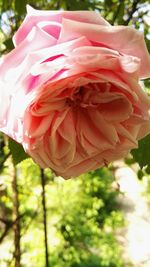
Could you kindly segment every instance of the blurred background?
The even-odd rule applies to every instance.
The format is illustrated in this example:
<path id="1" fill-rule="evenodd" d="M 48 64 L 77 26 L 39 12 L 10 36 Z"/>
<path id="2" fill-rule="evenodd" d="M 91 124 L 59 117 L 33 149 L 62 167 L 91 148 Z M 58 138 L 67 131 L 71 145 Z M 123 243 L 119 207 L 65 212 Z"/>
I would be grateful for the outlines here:
<path id="1" fill-rule="evenodd" d="M 0 267 L 107 267 L 150 267 L 150 144 L 150 135 L 143 140 L 139 142 L 139 149 L 134 151 L 125 159 L 115 162 L 107 167 L 99 169 L 71 180 L 65 181 L 60 177 L 56 177 L 54 173 L 47 169 L 43 171 L 28 158 L 21 147 L 4 135 L 0 134 Z M 94 0 L 57 0 L 39 0 L 35 1 L 21 0 L 0 0 L 0 56 L 13 49 L 12 37 L 26 15 L 26 4 L 30 4 L 34 8 L 46 10 L 94 10 L 99 13 L 113 25 L 129 25 L 144 33 L 147 46 L 150 52 L 150 6 L 149 1 L 127 0 Z M 145 80 L 145 87 L 148 93 L 150 92 L 150 80 Z"/>

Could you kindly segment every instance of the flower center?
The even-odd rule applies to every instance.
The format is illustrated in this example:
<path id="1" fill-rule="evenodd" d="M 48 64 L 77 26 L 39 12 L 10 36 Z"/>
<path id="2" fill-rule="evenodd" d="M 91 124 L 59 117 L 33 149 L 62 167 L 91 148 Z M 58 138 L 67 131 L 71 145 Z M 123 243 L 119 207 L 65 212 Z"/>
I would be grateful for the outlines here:
<path id="1" fill-rule="evenodd" d="M 82 86 L 78 88 L 77 88 L 73 94 L 69 97 L 66 99 L 66 102 L 68 106 L 73 107 L 82 106 L 83 97 L 84 91 L 84 87 Z"/>
<path id="2" fill-rule="evenodd" d="M 98 98 L 102 98 L 103 93 L 108 92 L 110 88 L 110 84 L 108 83 L 90 83 L 76 88 L 72 91 L 72 93 L 66 99 L 66 104 L 70 107 L 74 108 L 75 107 L 79 107 L 86 108 L 90 106 L 91 107 L 97 107 L 99 104 Z"/>

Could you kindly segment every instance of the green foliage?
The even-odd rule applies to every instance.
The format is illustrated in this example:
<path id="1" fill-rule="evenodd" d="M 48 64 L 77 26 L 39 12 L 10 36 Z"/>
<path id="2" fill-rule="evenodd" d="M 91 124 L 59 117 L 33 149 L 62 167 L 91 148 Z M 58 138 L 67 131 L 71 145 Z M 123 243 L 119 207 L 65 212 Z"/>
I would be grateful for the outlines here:
<path id="1" fill-rule="evenodd" d="M 0 133 L 0 174 L 3 170 L 5 162 L 10 155 L 10 153 L 8 147 L 6 143 L 6 142 L 5 138 L 6 139 L 2 133 Z"/>
<path id="2" fill-rule="evenodd" d="M 144 82 L 145 88 L 147 93 L 150 95 L 150 79 L 146 79 Z"/>
<path id="3" fill-rule="evenodd" d="M 149 169 L 150 167 L 150 134 L 144 138 L 143 139 L 139 141 L 138 149 L 133 149 L 131 152 L 135 161 L 138 162 L 141 168 L 146 167 Z"/>
<path id="4" fill-rule="evenodd" d="M 65 181 L 59 177 L 52 180 L 52 175 L 48 169 L 46 174 L 48 175 L 46 189 L 47 199 L 49 234 L 49 242 L 51 254 L 50 261 L 53 267 L 67 267 L 78 266 L 82 267 L 87 266 L 112 267 L 110 266 L 119 267 L 123 266 L 121 255 L 121 251 L 115 239 L 114 234 L 116 228 L 123 225 L 123 219 L 121 214 L 118 210 L 117 212 L 116 197 L 118 193 L 112 189 L 113 177 L 106 168 L 89 173 L 73 180 Z M 42 234 L 41 228 L 39 223 L 38 231 L 33 222 L 33 224 L 26 235 L 22 238 L 27 241 L 26 246 L 30 249 L 30 254 L 27 249 L 22 257 L 27 259 L 34 250 L 38 251 L 37 256 L 31 259 L 36 266 L 42 267 L 41 253 L 39 253 L 39 248 L 35 247 L 35 244 L 31 244 L 28 240 L 29 237 L 37 240 L 36 244 L 41 244 L 40 241 Z M 37 194 L 39 194 L 39 186 L 35 184 L 35 189 L 32 185 L 32 189 Z M 38 219 L 40 222 L 41 215 L 40 208 L 38 208 L 38 215 L 36 218 L 36 226 Z M 35 201 L 27 199 L 26 205 L 31 207 L 31 203 Z M 29 167 L 29 161 L 25 161 L 22 165 L 23 166 L 28 163 L 27 171 Z M 36 182 L 37 183 L 38 176 L 35 176 Z M 40 250 L 43 251 L 42 248 L 40 245 Z"/>
<path id="5" fill-rule="evenodd" d="M 115 238 L 115 232 L 119 227 L 123 226 L 123 217 L 120 211 L 117 210 L 117 205 L 116 198 L 119 193 L 114 190 L 112 186 L 114 179 L 108 169 L 104 168 L 81 176 L 75 179 L 65 181 L 60 177 L 54 177 L 52 172 L 46 168 L 46 187 L 48 222 L 48 240 L 50 252 L 50 263 L 52 267 L 82 267 L 86 266 L 93 267 L 123 267 L 123 261 L 121 255 L 121 250 Z M 23 216 L 21 220 L 22 236 L 22 266 L 33 266 L 44 267 L 44 246 L 42 216 L 41 191 L 40 180 L 40 168 L 34 164 L 30 158 L 17 165 L 17 170 L 19 177 L 18 184 L 20 207 L 20 212 Z M 7 193 L 7 202 L 5 197 L 2 198 L 2 203 L 11 210 L 11 198 L 12 194 L 10 185 L 8 180 L 9 175 L 8 171 L 5 171 L 5 182 L 9 189 Z M 3 251 L 1 246 L 0 264 L 4 263 Z M 4 243 L 11 239 L 12 233 L 10 231 Z M 7 248 L 11 256 L 12 251 L 11 248 Z M 11 163 L 6 162 L 8 169 Z M 8 260 L 10 256 L 5 258 Z"/>
<path id="6" fill-rule="evenodd" d="M 6 39 L 3 43 L 4 46 L 6 47 L 7 51 L 11 51 L 14 47 L 12 40 L 12 38 L 10 38 Z"/>
<path id="7" fill-rule="evenodd" d="M 25 159 L 29 157 L 25 152 L 22 146 L 23 145 L 21 145 L 10 138 L 9 140 L 9 144 L 8 144 L 10 151 L 11 152 L 14 164 L 16 165 Z"/>
<path id="8" fill-rule="evenodd" d="M 15 0 L 14 3 L 15 1 L 14 5 L 15 3 L 15 10 L 18 15 L 21 15 L 25 13 L 26 12 L 26 8 L 27 0 L 19 1 L 21 0 Z"/>

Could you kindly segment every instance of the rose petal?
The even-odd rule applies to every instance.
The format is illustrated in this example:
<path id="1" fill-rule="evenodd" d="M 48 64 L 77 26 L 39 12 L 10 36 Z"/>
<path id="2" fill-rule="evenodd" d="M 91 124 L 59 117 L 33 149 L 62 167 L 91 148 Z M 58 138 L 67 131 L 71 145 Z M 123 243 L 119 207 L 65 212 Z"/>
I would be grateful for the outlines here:
<path id="1" fill-rule="evenodd" d="M 1 78 L 3 74 L 4 75 L 6 80 L 11 79 L 13 78 L 15 69 L 17 66 L 17 70 L 20 64 L 25 58 L 25 57 L 33 51 L 35 52 L 36 50 L 44 48 L 51 45 L 55 44 L 55 39 L 46 33 L 36 26 L 35 26 L 27 37 L 20 45 L 7 55 L 3 57 L 3 60 L 1 61 L 0 68 L 0 72 Z"/>
<path id="2" fill-rule="evenodd" d="M 58 159 L 61 159 L 62 157 L 62 161 L 66 164 L 64 165 L 68 165 L 73 161 L 75 153 L 76 153 L 76 133 L 75 128 L 73 115 L 70 109 L 65 118 L 61 124 L 58 129 L 58 132 L 62 139 L 60 140 L 63 140 L 59 143 L 58 141 L 58 148 L 55 153 L 55 157 Z"/>
<path id="3" fill-rule="evenodd" d="M 107 103 L 100 104 L 99 110 L 101 113 L 104 119 L 111 122 L 118 121 L 123 121 L 129 118 L 133 111 L 132 105 L 131 104 L 127 98 L 123 96 L 118 96 L 118 99 L 112 101 Z"/>
<path id="4" fill-rule="evenodd" d="M 118 135 L 116 130 L 113 124 L 108 122 L 102 117 L 101 112 L 100 112 L 97 110 L 95 110 L 91 108 L 91 109 L 88 110 L 88 112 L 89 116 L 93 123 L 96 127 L 103 135 L 104 136 L 105 136 L 110 143 L 114 145 L 115 144 L 117 143 L 119 139 L 118 140 Z"/>
<path id="5" fill-rule="evenodd" d="M 137 101 L 141 103 L 137 103 L 137 105 L 139 105 L 141 109 L 145 110 L 150 109 L 150 99 L 149 97 L 140 84 L 138 83 L 137 82 L 133 77 L 129 76 L 125 73 L 124 72 L 123 77 L 124 81 L 130 86 L 131 90 L 135 92 L 138 97 Z"/>
<path id="6" fill-rule="evenodd" d="M 116 125 L 116 130 L 118 134 L 124 137 L 130 141 L 133 145 L 137 145 L 137 140 L 133 137 L 135 136 L 131 136 L 133 135 L 122 125 L 121 126 L 121 122 L 120 124 L 116 123 L 115 127 Z"/>
<path id="7" fill-rule="evenodd" d="M 32 6 L 27 5 L 27 15 L 22 24 L 14 36 L 13 41 L 15 46 L 17 46 L 25 39 L 27 35 L 36 24 L 42 21 L 47 21 L 62 22 L 62 19 L 65 18 L 77 21 L 94 24 L 105 25 L 109 25 L 109 23 L 98 14 L 94 12 L 90 11 L 61 11 L 63 10 L 57 11 L 46 11 L 36 10 L 31 7 Z"/>
<path id="8" fill-rule="evenodd" d="M 67 169 L 61 172 L 62 171 L 55 172 L 59 175 L 65 178 L 65 179 L 69 179 L 75 177 L 76 177 L 85 172 L 86 172 L 97 169 L 98 168 L 102 166 L 103 165 L 103 161 L 102 159 L 100 164 L 100 160 L 99 160 L 98 164 L 96 160 L 88 159 L 87 160 L 83 160 L 78 164 Z"/>
<path id="9" fill-rule="evenodd" d="M 43 30 L 51 36 L 52 36 L 56 39 L 58 39 L 60 32 L 61 28 L 61 24 L 57 22 L 53 21 L 40 21 L 42 22 L 38 22 L 37 25 L 37 26 Z"/>
<path id="10" fill-rule="evenodd" d="M 140 129 L 138 133 L 138 138 L 137 136 L 138 140 L 145 137 L 147 134 L 148 133 L 150 133 L 150 121 L 148 120 L 149 121 L 145 122 L 142 124 L 141 125 Z"/>
<path id="11" fill-rule="evenodd" d="M 81 110 L 80 109 L 80 113 L 78 110 L 77 117 L 77 129 L 76 129 L 80 144 L 81 144 L 84 151 L 84 153 L 88 154 L 88 151 L 86 145 L 85 139 L 95 148 L 95 152 L 99 151 L 98 150 L 102 151 L 112 146 L 112 145 L 106 138 L 99 129 L 95 125 L 91 119 L 89 115 L 88 117 L 85 111 Z"/>
<path id="12" fill-rule="evenodd" d="M 83 36 L 87 37 L 90 41 L 94 41 L 99 42 L 107 46 L 109 45 L 110 48 L 118 51 L 123 54 L 130 55 L 138 58 L 141 60 L 140 73 L 140 78 L 146 78 L 150 76 L 150 56 L 146 47 L 143 34 L 134 29 L 130 27 L 124 26 L 104 26 L 94 25 L 86 23 L 68 20 L 69 19 L 63 19 L 62 23 L 62 27 L 59 39 L 58 40 L 59 43 L 68 41 Z"/>
<path id="13" fill-rule="evenodd" d="M 25 135 L 31 138 L 37 138 L 45 134 L 45 133 L 49 128 L 51 124 L 54 114 L 54 112 L 50 114 L 48 114 L 48 116 L 41 117 L 35 116 L 31 116 L 31 114 L 26 112 L 26 115 L 24 119 L 24 123 L 26 130 Z"/>

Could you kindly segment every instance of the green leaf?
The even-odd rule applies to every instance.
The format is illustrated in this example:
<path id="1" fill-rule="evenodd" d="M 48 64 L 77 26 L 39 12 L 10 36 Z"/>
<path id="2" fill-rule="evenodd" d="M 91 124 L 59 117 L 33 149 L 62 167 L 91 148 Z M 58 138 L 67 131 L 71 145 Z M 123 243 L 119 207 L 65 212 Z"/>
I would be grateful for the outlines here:
<path id="1" fill-rule="evenodd" d="M 145 171 L 146 171 L 147 174 L 150 174 L 150 165 L 148 165 Z"/>
<path id="2" fill-rule="evenodd" d="M 138 149 L 133 149 L 131 152 L 132 155 L 134 159 L 138 164 L 139 162 L 140 167 L 142 168 L 146 166 L 150 168 L 150 133 L 149 135 L 139 141 L 139 145 Z"/>
<path id="3" fill-rule="evenodd" d="M 144 175 L 144 172 L 140 169 L 139 171 L 138 169 L 137 175 L 139 180 L 143 180 L 142 179 Z"/>
<path id="4" fill-rule="evenodd" d="M 22 161 L 27 158 L 29 158 L 29 155 L 26 154 L 22 146 L 23 145 L 21 145 L 13 140 L 11 139 L 9 139 L 9 148 L 12 155 L 13 161 L 15 165 L 16 165 Z"/>
<path id="5" fill-rule="evenodd" d="M 15 11 L 19 14 L 17 15 L 21 15 L 25 13 L 26 12 L 26 8 L 27 0 L 20 0 L 22 1 L 18 0 L 15 0 Z"/>
<path id="6" fill-rule="evenodd" d="M 149 96 L 150 94 L 150 79 L 145 79 L 147 80 L 144 80 L 145 89 Z"/>
<path id="7" fill-rule="evenodd" d="M 8 51 L 12 50 L 14 47 L 12 40 L 12 38 L 9 38 L 4 41 L 4 45 L 6 46 L 7 50 Z"/>

